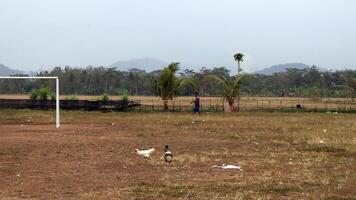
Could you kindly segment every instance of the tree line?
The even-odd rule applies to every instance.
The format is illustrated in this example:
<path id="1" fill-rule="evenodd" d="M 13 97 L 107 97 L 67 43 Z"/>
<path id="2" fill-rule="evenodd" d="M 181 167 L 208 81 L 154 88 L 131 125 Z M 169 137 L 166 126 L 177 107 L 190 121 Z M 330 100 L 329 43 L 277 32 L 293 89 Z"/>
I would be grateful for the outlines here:
<path id="1" fill-rule="evenodd" d="M 320 71 L 315 65 L 310 68 L 302 69 L 289 69 L 285 72 L 276 73 L 272 75 L 250 74 L 244 74 L 239 66 L 239 75 L 244 75 L 243 81 L 239 82 L 237 90 L 241 95 L 256 96 L 284 96 L 307 97 L 355 97 L 356 89 L 356 70 Z M 105 93 L 111 95 L 158 95 L 154 80 L 158 80 L 162 73 L 165 73 L 165 69 L 149 72 L 134 68 L 127 71 L 120 71 L 115 68 L 97 67 L 90 66 L 82 68 L 66 66 L 64 67 L 56 67 L 50 71 L 43 70 L 35 74 L 37 76 L 59 76 L 60 80 L 60 91 L 62 95 L 101 95 Z M 174 91 L 179 95 L 186 96 L 193 95 L 195 91 L 199 92 L 201 96 L 220 96 L 227 87 L 233 87 L 234 81 L 237 75 L 232 75 L 229 70 L 224 67 L 206 68 L 204 67 L 197 71 L 190 69 L 179 69 L 179 63 L 173 63 L 175 66 L 175 77 L 187 79 L 181 83 L 178 91 Z M 54 92 L 55 86 L 55 82 L 50 80 L 0 80 L 0 94 L 29 94 L 33 89 L 47 87 Z"/>

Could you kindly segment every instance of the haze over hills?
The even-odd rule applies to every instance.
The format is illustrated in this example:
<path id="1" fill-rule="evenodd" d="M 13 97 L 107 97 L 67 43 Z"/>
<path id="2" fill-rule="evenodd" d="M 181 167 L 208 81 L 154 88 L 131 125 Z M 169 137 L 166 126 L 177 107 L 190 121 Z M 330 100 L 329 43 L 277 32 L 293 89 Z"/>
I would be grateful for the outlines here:
<path id="1" fill-rule="evenodd" d="M 15 70 L 8 67 L 2 64 L 0 64 L 0 76 L 7 76 L 17 74 L 23 74 L 23 72 L 19 70 Z"/>
<path id="2" fill-rule="evenodd" d="M 167 66 L 169 63 L 156 58 L 146 57 L 145 58 L 133 59 L 128 60 L 124 61 L 118 61 L 110 65 L 110 67 L 114 67 L 121 71 L 127 71 L 130 69 L 135 68 L 139 69 L 144 70 L 147 72 L 149 72 L 162 69 L 162 68 Z"/>
<path id="3" fill-rule="evenodd" d="M 151 72 L 156 70 L 160 70 L 168 65 L 169 63 L 156 58 L 145 57 L 147 58 L 134 59 L 123 61 L 119 61 L 114 63 L 109 66 L 121 71 L 128 71 L 133 68 L 144 70 L 147 72 Z M 271 75 L 275 73 L 284 72 L 291 68 L 302 69 L 309 68 L 310 66 L 306 64 L 302 63 L 288 63 L 275 65 L 251 73 L 256 74 Z M 0 76 L 5 76 L 17 74 L 28 74 L 30 75 L 35 73 L 33 72 L 28 72 L 10 68 L 10 67 L 3 65 L 5 64 L 0 64 Z M 328 71 L 324 69 L 319 68 L 320 71 Z M 199 71 L 197 67 L 194 71 Z"/>
<path id="4" fill-rule="evenodd" d="M 253 74 L 260 74 L 267 75 L 271 75 L 275 73 L 283 72 L 287 71 L 287 69 L 295 68 L 298 69 L 302 69 L 309 68 L 310 66 L 303 63 L 288 63 L 284 64 L 274 65 L 264 69 L 257 71 L 253 72 Z"/>

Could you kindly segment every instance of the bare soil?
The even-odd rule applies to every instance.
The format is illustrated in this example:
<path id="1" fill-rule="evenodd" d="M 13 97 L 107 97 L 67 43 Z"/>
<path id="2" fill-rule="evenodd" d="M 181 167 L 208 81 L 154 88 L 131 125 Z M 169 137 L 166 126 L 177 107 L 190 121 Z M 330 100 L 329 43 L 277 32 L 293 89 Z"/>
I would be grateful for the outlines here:
<path id="1" fill-rule="evenodd" d="M 0 199 L 339 199 L 356 199 L 356 114 L 279 113 L 265 113 L 261 112 L 214 114 L 205 113 L 200 116 L 187 113 L 134 113 L 62 112 L 62 128 L 55 129 L 54 112 L 47 111 L 9 110 L 0 110 Z M 169 144 L 174 154 L 173 163 L 168 166 L 163 159 L 163 148 L 164 144 Z M 136 155 L 134 149 L 146 149 L 152 147 L 159 147 L 151 158 L 143 158 Z M 243 171 L 214 169 L 210 166 L 224 163 L 242 165 Z"/>

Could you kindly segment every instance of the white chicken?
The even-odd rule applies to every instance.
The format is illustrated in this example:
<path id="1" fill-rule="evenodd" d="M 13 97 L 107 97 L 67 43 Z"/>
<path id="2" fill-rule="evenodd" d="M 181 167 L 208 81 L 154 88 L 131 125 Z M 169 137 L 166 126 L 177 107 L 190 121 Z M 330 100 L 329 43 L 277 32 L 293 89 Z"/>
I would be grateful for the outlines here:
<path id="1" fill-rule="evenodd" d="M 155 150 L 155 148 L 150 148 L 152 149 L 145 150 L 141 150 L 135 149 L 137 154 L 137 155 L 142 156 L 147 158 L 151 156 L 151 155 Z"/>

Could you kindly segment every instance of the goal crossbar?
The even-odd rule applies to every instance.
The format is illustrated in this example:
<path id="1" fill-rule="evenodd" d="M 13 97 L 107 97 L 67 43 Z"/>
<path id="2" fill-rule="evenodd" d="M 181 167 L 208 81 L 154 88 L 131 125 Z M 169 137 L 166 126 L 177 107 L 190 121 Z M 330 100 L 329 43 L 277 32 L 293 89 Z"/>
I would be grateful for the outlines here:
<path id="1" fill-rule="evenodd" d="M 35 76 L 0 76 L 0 79 L 52 79 L 56 80 L 56 128 L 60 128 L 60 115 L 59 98 L 59 78 L 56 76 L 43 77 Z"/>

